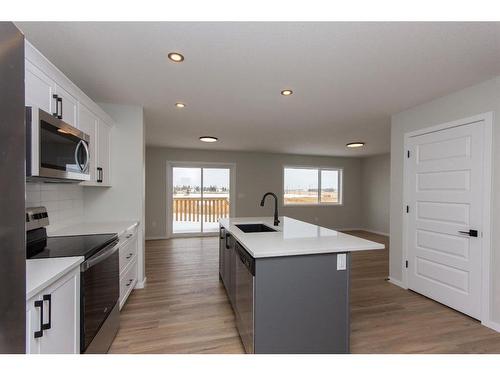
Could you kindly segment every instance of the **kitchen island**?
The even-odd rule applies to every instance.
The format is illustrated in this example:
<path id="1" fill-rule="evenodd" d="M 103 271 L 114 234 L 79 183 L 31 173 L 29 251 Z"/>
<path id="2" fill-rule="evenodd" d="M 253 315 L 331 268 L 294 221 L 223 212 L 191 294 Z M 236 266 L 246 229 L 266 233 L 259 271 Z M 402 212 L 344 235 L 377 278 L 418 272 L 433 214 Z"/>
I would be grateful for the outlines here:
<path id="1" fill-rule="evenodd" d="M 280 225 L 274 226 L 273 218 L 254 217 L 220 219 L 219 276 L 225 287 L 235 314 L 237 327 L 246 352 L 259 354 L 270 353 L 349 353 L 349 336 L 350 332 L 349 313 L 350 253 L 356 251 L 384 249 L 384 245 L 287 217 L 280 217 Z"/>

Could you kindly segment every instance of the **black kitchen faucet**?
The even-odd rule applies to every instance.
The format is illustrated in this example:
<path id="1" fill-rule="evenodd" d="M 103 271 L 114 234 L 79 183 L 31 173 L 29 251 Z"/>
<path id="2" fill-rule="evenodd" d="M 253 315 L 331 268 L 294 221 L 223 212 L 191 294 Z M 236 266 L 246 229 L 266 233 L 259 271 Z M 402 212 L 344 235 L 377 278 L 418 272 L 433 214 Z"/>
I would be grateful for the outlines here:
<path id="1" fill-rule="evenodd" d="M 268 192 L 264 194 L 261 201 L 260 206 L 263 207 L 265 202 L 266 197 L 269 195 L 273 196 L 275 201 L 274 220 L 274 226 L 278 226 L 280 222 L 278 218 L 278 200 L 277 195 L 271 192 Z"/>

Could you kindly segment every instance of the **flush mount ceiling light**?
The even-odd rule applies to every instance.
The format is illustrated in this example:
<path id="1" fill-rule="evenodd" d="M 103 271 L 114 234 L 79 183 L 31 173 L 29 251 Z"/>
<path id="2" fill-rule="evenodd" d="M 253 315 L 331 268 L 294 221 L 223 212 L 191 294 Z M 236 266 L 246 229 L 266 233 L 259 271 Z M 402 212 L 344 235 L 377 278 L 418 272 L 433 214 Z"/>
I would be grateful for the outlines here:
<path id="1" fill-rule="evenodd" d="M 186 106 L 186 104 L 181 102 L 178 102 L 174 105 L 178 108 L 185 108 Z"/>
<path id="2" fill-rule="evenodd" d="M 172 61 L 178 63 L 183 61 L 184 60 L 184 56 L 181 54 L 176 52 L 172 52 L 168 54 L 168 58 Z"/>
<path id="3" fill-rule="evenodd" d="M 285 96 L 289 96 L 293 94 L 293 91 L 289 89 L 285 89 L 281 91 L 281 95 Z"/>
<path id="4" fill-rule="evenodd" d="M 210 136 L 203 136 L 199 138 L 201 140 L 199 141 L 210 143 L 217 142 L 218 140 L 218 138 Z"/>
<path id="5" fill-rule="evenodd" d="M 348 143 L 347 142 L 346 147 L 351 148 L 359 148 L 365 146 L 365 143 L 363 142 L 350 142 L 352 143 Z"/>

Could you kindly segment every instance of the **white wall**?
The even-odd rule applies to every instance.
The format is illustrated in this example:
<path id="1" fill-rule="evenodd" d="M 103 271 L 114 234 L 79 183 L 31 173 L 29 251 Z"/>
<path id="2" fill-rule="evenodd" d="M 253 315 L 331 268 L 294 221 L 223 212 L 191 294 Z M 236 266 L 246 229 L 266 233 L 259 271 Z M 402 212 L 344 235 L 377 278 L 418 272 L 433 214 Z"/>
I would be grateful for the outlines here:
<path id="1" fill-rule="evenodd" d="M 139 232 L 139 280 L 143 280 L 144 276 L 144 139 L 144 132 L 143 107 L 108 104 L 98 104 L 114 119 L 116 126 L 112 128 L 111 164 L 112 162 L 111 177 L 111 188 L 96 187 L 85 187 L 83 191 L 84 203 L 84 220 L 94 222 L 117 221 L 140 221 Z"/>
<path id="2" fill-rule="evenodd" d="M 44 206 L 48 209 L 50 226 L 52 230 L 77 223 L 84 220 L 84 210 L 83 187 L 76 184 L 68 183 L 40 183 L 28 182 L 26 185 L 26 207 Z"/>
<path id="3" fill-rule="evenodd" d="M 166 206 L 167 202 L 166 189 L 167 179 L 166 175 L 167 161 L 184 161 L 236 163 L 236 216 L 272 216 L 273 205 L 269 203 L 262 209 L 259 204 L 264 192 L 273 191 L 280 197 L 280 214 L 296 218 L 313 223 L 317 223 L 326 227 L 343 229 L 350 228 L 359 228 L 362 222 L 360 215 L 361 201 L 361 162 L 360 158 L 323 157 L 261 153 L 222 151 L 214 151 L 147 147 L 146 152 L 146 238 L 164 238 L 166 234 Z M 336 206 L 282 207 L 282 169 L 284 165 L 325 166 L 343 168 L 343 205 Z"/>
<path id="4" fill-rule="evenodd" d="M 390 277 L 398 281 L 402 280 L 403 265 L 402 248 L 403 182 L 404 138 L 405 133 L 487 112 L 494 111 L 493 136 L 493 181 L 492 236 L 493 269 L 492 292 L 492 318 L 496 323 L 500 323 L 500 231 L 494 229 L 500 224 L 500 162 L 500 123 L 499 117 L 500 111 L 500 76 L 495 78 L 392 116 L 391 131 L 391 193 L 390 216 Z"/>
<path id="5" fill-rule="evenodd" d="M 362 227 L 370 231 L 388 235 L 389 231 L 390 181 L 390 154 L 384 154 L 365 158 L 361 160 L 361 209 Z"/>

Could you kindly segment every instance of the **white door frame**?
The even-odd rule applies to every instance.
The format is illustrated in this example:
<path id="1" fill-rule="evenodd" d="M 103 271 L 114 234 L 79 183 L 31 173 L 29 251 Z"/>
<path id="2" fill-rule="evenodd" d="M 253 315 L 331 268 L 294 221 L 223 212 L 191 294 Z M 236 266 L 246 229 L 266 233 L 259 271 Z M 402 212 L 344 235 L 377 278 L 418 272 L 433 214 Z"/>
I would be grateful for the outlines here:
<path id="1" fill-rule="evenodd" d="M 410 191 L 408 173 L 408 162 L 407 153 L 409 140 L 413 137 L 442 130 L 483 121 L 484 121 L 483 176 L 483 208 L 482 216 L 483 226 L 482 230 L 481 289 L 481 312 L 480 319 L 482 324 L 491 328 L 498 330 L 498 326 L 490 321 L 491 313 L 491 268 L 492 264 L 491 259 L 491 210 L 492 178 L 493 116 L 493 112 L 488 112 L 482 114 L 425 128 L 415 131 L 405 133 L 404 138 L 404 158 L 403 175 L 404 181 L 402 217 L 403 221 L 403 252 L 402 267 L 403 285 L 407 290 L 408 286 L 408 270 L 405 263 L 408 258 L 408 217 L 405 208 L 409 201 L 408 196 Z"/>
<path id="2" fill-rule="evenodd" d="M 167 161 L 166 166 L 167 170 L 166 177 L 166 185 L 167 201 L 166 210 L 167 238 L 184 237 L 194 237 L 217 236 L 219 232 L 195 233 L 180 233 L 174 234 L 172 230 L 173 221 L 170 213 L 173 205 L 172 192 L 172 168 L 175 167 L 209 168 L 226 168 L 230 169 L 230 216 L 235 217 L 236 187 L 236 163 L 202 162 L 171 161 Z"/>

